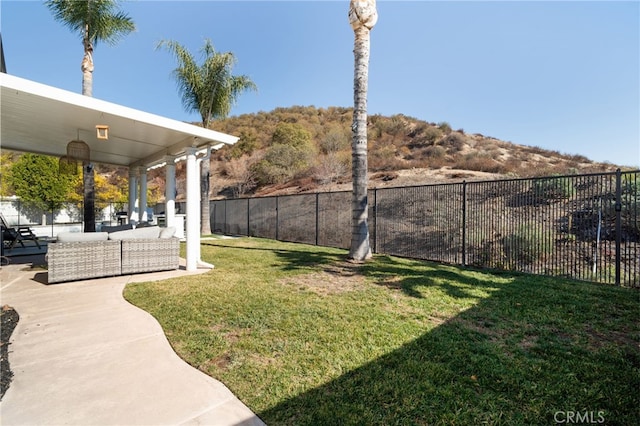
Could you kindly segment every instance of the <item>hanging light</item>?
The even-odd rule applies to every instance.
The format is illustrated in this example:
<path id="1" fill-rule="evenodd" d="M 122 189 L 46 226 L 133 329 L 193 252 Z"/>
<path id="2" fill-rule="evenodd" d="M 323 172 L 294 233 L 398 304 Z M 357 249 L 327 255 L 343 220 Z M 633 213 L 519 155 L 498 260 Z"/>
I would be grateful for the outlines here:
<path id="1" fill-rule="evenodd" d="M 67 157 L 76 161 L 84 165 L 90 163 L 90 149 L 88 145 L 84 141 L 80 140 L 72 140 L 67 145 Z"/>

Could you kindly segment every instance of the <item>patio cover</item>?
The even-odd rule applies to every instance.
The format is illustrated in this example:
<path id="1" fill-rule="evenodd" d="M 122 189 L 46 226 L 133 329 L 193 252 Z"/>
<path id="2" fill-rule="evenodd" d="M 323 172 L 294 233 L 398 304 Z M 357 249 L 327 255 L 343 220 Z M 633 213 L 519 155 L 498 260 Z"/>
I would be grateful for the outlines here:
<path id="1" fill-rule="evenodd" d="M 195 167 L 196 161 L 189 161 L 189 155 L 195 156 L 196 151 L 204 147 L 235 143 L 239 139 L 233 136 L 71 92 L 34 82 L 4 73 L 0 73 L 0 148 L 60 157 L 66 155 L 67 143 L 78 138 L 90 146 L 90 158 L 92 162 L 130 167 L 147 167 L 164 163 L 168 156 L 181 156 L 187 154 L 187 167 Z M 187 172 L 187 243 L 189 249 L 191 239 L 198 245 L 197 256 L 199 262 L 199 209 L 189 208 L 200 201 L 192 199 L 199 197 L 199 173 Z M 96 125 L 109 125 L 109 140 L 99 140 L 96 136 Z M 187 249 L 187 265 L 195 265 L 195 260 L 190 258 L 194 251 Z M 198 233 L 194 236 L 192 224 L 198 223 Z"/>

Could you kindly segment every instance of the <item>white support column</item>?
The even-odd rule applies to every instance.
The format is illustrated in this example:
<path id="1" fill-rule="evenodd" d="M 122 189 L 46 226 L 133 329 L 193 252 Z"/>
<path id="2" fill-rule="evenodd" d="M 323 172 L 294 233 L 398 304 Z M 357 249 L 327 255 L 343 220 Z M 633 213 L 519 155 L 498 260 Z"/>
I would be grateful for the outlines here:
<path id="1" fill-rule="evenodd" d="M 139 216 L 140 222 L 145 222 L 148 220 L 147 211 L 147 174 L 146 167 L 139 167 L 139 182 L 140 186 L 139 199 Z"/>
<path id="2" fill-rule="evenodd" d="M 165 170 L 165 219 L 166 227 L 175 226 L 175 201 L 176 195 L 175 156 L 166 156 L 165 159 L 166 163 Z"/>
<path id="3" fill-rule="evenodd" d="M 138 185 L 136 173 L 137 173 L 137 169 L 129 169 L 129 192 L 128 205 L 129 223 L 136 224 L 138 219 L 137 212 L 137 189 Z"/>
<path id="4" fill-rule="evenodd" d="M 199 174 L 196 156 L 197 148 L 187 148 L 186 151 L 186 271 L 196 271 L 200 257 L 200 217 L 199 182 Z"/>

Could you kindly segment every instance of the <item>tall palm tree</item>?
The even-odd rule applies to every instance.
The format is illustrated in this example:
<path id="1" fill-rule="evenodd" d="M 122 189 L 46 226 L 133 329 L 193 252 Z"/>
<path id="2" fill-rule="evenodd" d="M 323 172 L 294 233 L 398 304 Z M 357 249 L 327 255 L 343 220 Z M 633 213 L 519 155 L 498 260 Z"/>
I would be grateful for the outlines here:
<path id="1" fill-rule="evenodd" d="M 45 4 L 53 14 L 55 19 L 61 22 L 72 30 L 80 35 L 84 49 L 84 54 L 81 66 L 83 76 L 82 85 L 82 95 L 92 96 L 94 63 L 93 58 L 93 51 L 98 42 L 103 41 L 113 45 L 127 34 L 135 30 L 135 26 L 131 18 L 117 9 L 117 0 L 46 0 Z M 92 164 L 88 163 L 83 165 L 84 209 L 84 231 L 89 232 L 95 231 L 95 191 L 94 168 Z"/>
<path id="2" fill-rule="evenodd" d="M 363 261 L 371 257 L 368 223 L 368 201 L 367 196 L 368 182 L 367 171 L 368 167 L 367 156 L 367 106 L 368 72 L 370 49 L 370 32 L 376 23 L 378 18 L 375 0 L 350 0 L 349 19 L 350 24 L 355 33 L 354 54 L 355 63 L 354 68 L 354 106 L 352 130 L 352 172 L 353 182 L 352 205 L 352 237 L 349 257 L 356 261 Z"/>
<path id="3" fill-rule="evenodd" d="M 178 90 L 181 95 L 184 109 L 189 112 L 198 112 L 201 117 L 202 126 L 207 129 L 213 120 L 227 117 L 240 94 L 247 90 L 256 90 L 256 84 L 246 75 L 236 76 L 232 75 L 232 70 L 236 60 L 232 52 L 221 53 L 216 51 L 211 41 L 207 39 L 201 51 L 204 57 L 202 64 L 198 64 L 192 55 L 186 48 L 175 41 L 161 41 L 158 46 L 167 48 L 175 57 L 179 66 L 173 71 L 173 75 L 178 85 Z M 201 234 L 211 234 L 209 206 L 210 152 L 208 149 L 201 163 Z"/>
<path id="4" fill-rule="evenodd" d="M 113 45 L 119 41 L 122 37 L 135 30 L 135 26 L 131 18 L 121 11 L 117 10 L 117 0 L 46 0 L 45 4 L 53 14 L 55 19 L 61 22 L 72 30 L 80 35 L 84 49 L 84 54 L 81 66 L 83 75 L 82 94 L 88 96 L 92 96 L 92 77 L 94 69 L 93 51 L 98 42 L 106 42 Z"/>

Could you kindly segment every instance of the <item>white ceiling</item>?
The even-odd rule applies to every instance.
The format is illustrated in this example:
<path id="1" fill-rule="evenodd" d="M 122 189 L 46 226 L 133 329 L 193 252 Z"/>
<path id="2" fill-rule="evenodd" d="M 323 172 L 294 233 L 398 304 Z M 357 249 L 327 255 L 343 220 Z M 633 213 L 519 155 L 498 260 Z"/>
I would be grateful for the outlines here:
<path id="1" fill-rule="evenodd" d="M 124 166 L 149 166 L 163 161 L 166 155 L 181 155 L 187 147 L 201 148 L 208 145 L 232 144 L 238 141 L 237 137 L 111 103 L 37 83 L 0 72 L 0 147 L 4 149 L 49 155 L 60 157 L 66 154 L 67 143 L 78 138 L 90 146 L 90 158 L 92 162 Z M 98 140 L 96 136 L 96 125 L 109 125 L 109 140 Z"/>

